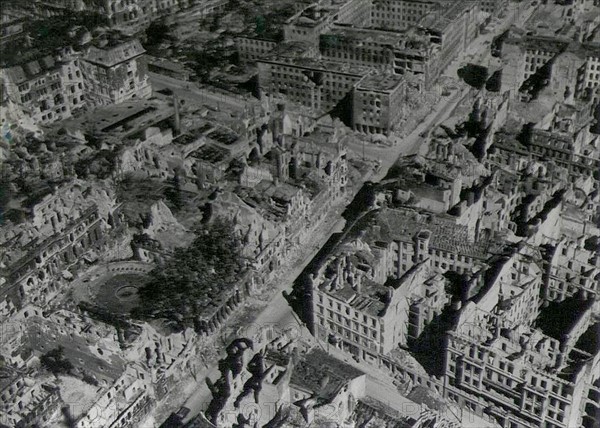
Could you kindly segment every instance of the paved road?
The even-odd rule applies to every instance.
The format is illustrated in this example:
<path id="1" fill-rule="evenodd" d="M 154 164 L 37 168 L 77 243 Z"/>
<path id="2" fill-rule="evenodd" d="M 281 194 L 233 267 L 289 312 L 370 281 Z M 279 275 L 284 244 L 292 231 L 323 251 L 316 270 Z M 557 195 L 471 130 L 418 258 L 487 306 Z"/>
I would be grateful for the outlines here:
<path id="1" fill-rule="evenodd" d="M 244 100 L 242 96 L 238 97 L 219 93 L 218 90 L 212 91 L 199 87 L 196 83 L 184 81 L 155 73 L 149 72 L 148 75 L 154 91 L 161 90 L 167 88 L 177 95 L 179 99 L 189 101 L 201 105 L 205 105 L 221 109 L 244 110 L 245 107 L 250 105 L 251 100 Z M 254 103 L 258 103 L 257 99 Z"/>
<path id="2" fill-rule="evenodd" d="M 252 323 L 244 327 L 242 334 L 249 336 L 261 326 L 271 326 L 279 330 L 294 329 L 298 332 L 305 331 L 283 295 L 283 291 L 290 292 L 295 279 L 312 259 L 331 234 L 341 229 L 344 223 L 338 222 L 332 225 L 323 233 L 319 234 L 317 243 L 313 243 L 300 262 L 295 264 L 287 273 L 285 278 L 280 281 L 278 289 L 265 308 L 260 312 Z M 369 178 L 373 181 L 380 181 L 399 156 L 420 153 L 424 146 L 422 144 L 423 138 L 420 134 L 445 120 L 469 91 L 470 87 L 462 86 L 443 99 L 417 127 L 414 131 L 392 147 L 385 147 L 370 145 L 364 147 L 365 156 L 371 159 L 380 159 L 381 168 Z M 203 104 L 207 99 L 213 102 L 229 102 L 222 98 L 201 90 L 187 88 L 185 82 L 157 75 L 150 75 L 154 88 L 168 87 L 183 99 L 189 99 Z M 216 361 L 210 366 L 198 376 L 200 383 L 184 404 L 191 409 L 188 419 L 206 409 L 210 399 L 210 393 L 204 381 L 207 376 L 214 380 L 220 376 Z M 484 41 L 493 39 L 494 34 L 486 34 L 474 41 L 474 54 L 481 57 L 489 53 L 489 45 Z M 376 368 L 368 367 L 369 375 L 380 382 L 389 381 L 388 375 Z M 456 73 L 463 59 L 459 57 L 445 73 Z M 495 33 L 498 34 L 510 25 L 510 14 Z M 360 145 L 349 148 L 361 156 L 364 148 Z M 338 357 L 352 364 L 356 364 L 347 355 L 339 353 Z M 532 8 L 520 14 L 522 22 L 531 14 Z M 364 364 L 360 369 L 365 370 Z M 512 13 L 516 13 L 513 6 Z"/>
<path id="3" fill-rule="evenodd" d="M 299 263 L 295 264 L 281 281 L 278 289 L 263 311 L 259 313 L 255 320 L 244 328 L 240 335 L 250 336 L 262 326 L 269 326 L 279 331 L 291 329 L 299 333 L 305 331 L 283 295 L 283 291 L 291 292 L 294 281 L 333 233 L 341 231 L 343 227 L 343 220 L 339 220 L 324 233 L 317 234 L 319 243 L 312 243 L 310 249 Z M 381 169 L 370 178 L 375 182 L 383 178 L 398 156 L 419 152 L 422 139 L 419 134 L 432 126 L 433 123 L 438 123 L 446 118 L 466 93 L 468 89 L 457 91 L 443 102 L 408 136 L 397 146 L 381 150 L 382 162 Z M 220 375 L 216 362 L 199 374 L 198 379 L 202 379 L 197 388 L 186 401 L 184 405 L 190 409 L 189 418 L 205 410 L 210 401 L 211 395 L 204 381 L 206 377 L 216 380 Z"/>
<path id="4" fill-rule="evenodd" d="M 302 328 L 296 315 L 291 309 L 282 292 L 292 292 L 293 283 L 333 233 L 342 232 L 345 222 L 341 215 L 342 209 L 338 208 L 330 218 L 326 219 L 323 225 L 317 228 L 315 239 L 304 247 L 305 251 L 299 255 L 300 260 L 292 265 L 283 277 L 275 281 L 279 286 L 270 300 L 265 307 L 252 322 L 243 326 L 237 334 L 241 337 L 251 337 L 262 327 L 272 326 L 276 331 L 283 331 L 287 329 L 293 329 L 299 332 Z M 216 361 L 197 377 L 201 382 L 183 405 L 191 410 L 188 419 L 202 411 L 206 410 L 211 398 L 210 392 L 204 380 L 208 376 L 214 381 L 220 377 Z"/>

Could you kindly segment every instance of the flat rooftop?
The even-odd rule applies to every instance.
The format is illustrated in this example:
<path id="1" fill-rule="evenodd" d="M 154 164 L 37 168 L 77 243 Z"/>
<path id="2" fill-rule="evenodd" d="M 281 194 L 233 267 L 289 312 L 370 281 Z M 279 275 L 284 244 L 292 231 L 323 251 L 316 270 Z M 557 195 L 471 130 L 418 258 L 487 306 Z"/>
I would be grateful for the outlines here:
<path id="1" fill-rule="evenodd" d="M 316 348 L 309 352 L 306 356 L 295 365 L 292 371 L 290 383 L 308 391 L 315 393 L 318 398 L 325 401 L 334 397 L 342 387 L 352 380 L 364 375 L 364 373 L 350 365 L 336 359 L 320 349 Z"/>
<path id="2" fill-rule="evenodd" d="M 329 61 L 310 58 L 302 58 L 292 57 L 290 58 L 278 56 L 272 56 L 265 59 L 261 59 L 256 62 L 258 62 L 289 66 L 308 70 L 313 70 L 340 74 L 344 74 L 358 76 L 363 76 L 369 74 L 372 70 L 372 68 L 352 65 L 346 62 Z"/>
<path id="3" fill-rule="evenodd" d="M 391 92 L 402 86 L 406 80 L 403 76 L 390 74 L 370 74 L 361 79 L 355 86 L 357 90 L 373 91 L 380 92 Z"/>
<path id="4" fill-rule="evenodd" d="M 445 251 L 455 252 L 459 254 L 482 259 L 486 258 L 490 244 L 486 242 L 474 242 L 469 239 L 466 226 L 457 225 L 453 219 L 431 213 L 421 213 L 416 210 L 406 209 L 396 209 L 384 208 L 375 213 L 373 219 L 375 227 L 371 227 L 367 230 L 365 238 L 369 243 L 399 241 L 411 241 L 416 234 L 425 230 L 430 232 L 429 248 Z"/>
<path id="5" fill-rule="evenodd" d="M 335 45 L 336 42 L 372 43 L 382 45 L 394 46 L 402 42 L 407 37 L 403 34 L 398 32 L 392 32 L 363 28 L 359 28 L 336 25 L 327 33 L 320 35 L 321 43 L 331 43 Z"/>
<path id="6" fill-rule="evenodd" d="M 69 128 L 97 133 L 116 133 L 126 136 L 132 135 L 137 132 L 171 117 L 175 114 L 174 107 L 169 102 L 157 100 L 137 100 L 109 106 L 98 108 L 89 112 L 82 117 L 65 120 L 63 124 L 67 129 Z"/>

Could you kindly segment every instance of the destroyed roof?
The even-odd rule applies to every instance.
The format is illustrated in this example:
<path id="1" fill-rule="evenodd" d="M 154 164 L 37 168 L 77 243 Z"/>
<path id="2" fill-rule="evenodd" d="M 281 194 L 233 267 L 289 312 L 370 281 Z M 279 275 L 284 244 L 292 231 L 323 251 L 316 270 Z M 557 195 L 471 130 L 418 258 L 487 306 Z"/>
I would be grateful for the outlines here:
<path id="1" fill-rule="evenodd" d="M 365 421 L 367 425 L 363 425 L 370 428 L 373 427 L 387 426 L 397 428 L 410 428 L 415 426 L 416 420 L 406 415 L 387 404 L 370 397 L 366 396 L 358 400 L 353 416 L 354 415 L 357 421 Z M 407 404 L 417 407 L 417 405 L 407 400 Z"/>
<path id="2" fill-rule="evenodd" d="M 112 67 L 126 61 L 141 55 L 146 52 L 138 40 L 130 40 L 130 41 L 108 48 L 99 48 L 95 46 L 90 47 L 84 58 L 86 61 L 106 67 Z"/>
<path id="3" fill-rule="evenodd" d="M 94 135 L 101 133 L 112 133 L 122 136 L 131 136 L 159 123 L 166 119 L 172 117 L 175 113 L 172 103 L 156 99 L 148 100 L 143 100 L 139 99 L 125 102 L 120 104 L 100 107 L 93 110 L 80 117 L 68 119 L 63 122 L 63 128 L 75 130 L 83 130 Z"/>
<path id="4" fill-rule="evenodd" d="M 256 188 L 257 192 L 271 198 L 287 202 L 289 203 L 302 189 L 287 183 L 282 183 L 276 184 L 268 180 L 264 180 L 257 184 Z"/>
<path id="5" fill-rule="evenodd" d="M 316 395 L 318 399 L 325 403 L 334 398 L 343 387 L 352 380 L 364 375 L 364 373 L 350 365 L 340 361 L 316 347 L 294 366 L 289 384 Z"/>
<path id="6" fill-rule="evenodd" d="M 400 43 L 404 40 L 405 36 L 400 33 L 363 28 L 349 27 L 337 25 L 331 29 L 329 33 L 323 34 L 320 37 L 322 46 L 327 47 L 329 42 L 334 46 L 341 41 L 349 41 L 357 43 L 359 46 L 365 43 L 369 44 L 374 43 L 381 45 L 387 45 L 394 46 Z"/>
<path id="7" fill-rule="evenodd" d="M 335 288 L 334 282 L 338 278 L 325 278 L 325 281 L 318 287 L 323 291 L 340 300 L 357 310 L 375 317 L 381 317 L 385 315 L 385 311 L 389 302 L 388 294 L 391 289 L 389 286 L 383 285 L 364 277 L 361 280 L 361 286 L 360 291 L 345 282 L 341 288 Z"/>
<path id="8" fill-rule="evenodd" d="M 485 260 L 490 244 L 486 242 L 472 242 L 468 237 L 467 227 L 456 224 L 454 220 L 445 216 L 425 212 L 421 214 L 415 210 L 405 209 L 395 209 L 383 208 L 375 214 L 375 224 L 367 230 L 365 239 L 370 242 L 412 241 L 415 234 L 423 230 L 431 231 L 429 247 L 433 249 L 452 252 Z"/>
<path id="9" fill-rule="evenodd" d="M 401 86 L 405 82 L 405 78 L 401 75 L 385 74 L 371 74 L 362 78 L 356 85 L 356 90 L 363 90 L 381 92 L 391 92 Z"/>
<path id="10" fill-rule="evenodd" d="M 284 57 L 276 55 L 272 55 L 264 59 L 260 59 L 256 62 L 278 64 L 310 70 L 328 72 L 358 76 L 363 76 L 368 74 L 373 70 L 369 67 L 359 66 L 351 64 L 347 62 L 328 61 L 311 58 Z"/>
<path id="11" fill-rule="evenodd" d="M 46 56 L 41 59 L 36 61 L 32 61 L 21 66 L 16 66 L 3 70 L 3 73 L 10 82 L 17 85 L 38 77 L 50 71 L 58 68 L 57 64 L 51 56 Z"/>

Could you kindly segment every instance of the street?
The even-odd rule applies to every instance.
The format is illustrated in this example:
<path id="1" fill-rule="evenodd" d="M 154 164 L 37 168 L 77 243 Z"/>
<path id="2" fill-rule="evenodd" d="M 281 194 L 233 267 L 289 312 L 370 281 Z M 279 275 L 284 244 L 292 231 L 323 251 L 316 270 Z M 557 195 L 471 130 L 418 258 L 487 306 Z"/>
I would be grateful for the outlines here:
<path id="1" fill-rule="evenodd" d="M 283 331 L 292 328 L 299 332 L 305 331 L 283 295 L 283 291 L 290 292 L 294 281 L 334 232 L 340 231 L 344 223 L 340 221 L 341 213 L 338 209 L 337 218 L 329 219 L 326 229 L 315 233 L 315 240 L 305 247 L 301 259 L 289 267 L 282 278 L 278 278 L 273 296 L 252 322 L 245 326 L 240 333 L 247 336 L 262 326 L 269 326 L 279 331 Z M 364 157 L 374 160 L 380 160 L 381 166 L 378 171 L 365 178 L 365 180 L 378 181 L 384 177 L 390 168 L 400 156 L 419 154 L 424 147 L 421 134 L 447 119 L 456 107 L 472 88 L 461 83 L 458 88 L 439 102 L 422 122 L 407 136 L 392 147 L 359 144 L 349 147 L 357 158 Z M 194 83 L 188 83 L 151 73 L 151 81 L 155 88 L 169 87 L 180 98 L 203 104 L 206 99 L 238 109 L 243 108 L 244 101 L 236 101 L 198 89 Z M 217 366 L 217 361 L 212 361 L 210 366 L 198 374 L 198 382 L 193 392 L 183 404 L 191 410 L 186 421 L 205 410 L 212 396 L 205 382 L 205 377 L 210 377 L 213 381 L 220 376 Z M 485 65 L 486 57 L 490 55 L 489 44 L 493 37 L 506 29 L 510 24 L 511 18 L 517 14 L 516 5 L 512 4 L 512 8 L 495 33 L 483 34 L 472 42 L 473 49 L 469 49 L 472 59 L 467 61 Z M 387 395 L 383 386 L 389 382 L 389 376 L 378 369 L 361 364 L 360 369 L 368 372 L 373 379 L 382 384 L 380 391 L 381 399 L 385 400 Z M 458 69 L 463 65 L 467 55 L 464 53 L 445 70 L 446 75 L 456 79 Z M 525 12 L 520 12 L 518 16 L 520 23 L 533 13 L 530 6 Z M 341 359 L 353 364 L 355 363 L 346 355 L 332 351 Z"/>

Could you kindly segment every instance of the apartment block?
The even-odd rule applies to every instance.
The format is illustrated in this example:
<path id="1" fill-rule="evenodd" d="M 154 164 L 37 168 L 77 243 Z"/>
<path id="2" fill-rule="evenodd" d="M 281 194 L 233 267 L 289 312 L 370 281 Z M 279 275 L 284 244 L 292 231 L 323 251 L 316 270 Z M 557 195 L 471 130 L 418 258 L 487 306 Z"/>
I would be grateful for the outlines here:
<path id="1" fill-rule="evenodd" d="M 321 278 L 315 278 L 313 293 L 313 321 L 316 337 L 325 343 L 329 342 L 358 358 L 369 361 L 376 361 L 378 356 L 388 354 L 398 346 L 405 346 L 419 337 L 425 327 L 443 308 L 448 301 L 444 289 L 444 279 L 431 270 L 429 261 L 421 262 L 398 279 L 389 280 L 382 284 L 372 280 L 362 272 L 365 268 L 360 262 L 361 253 L 357 253 L 348 257 L 338 258 L 332 268 L 336 270 L 328 272 Z"/>
<path id="2" fill-rule="evenodd" d="M 354 130 L 365 133 L 390 135 L 402 115 L 402 107 L 406 94 L 406 83 L 403 76 L 372 74 L 365 77 L 355 84 L 352 100 L 353 104 L 352 125 Z"/>
<path id="3" fill-rule="evenodd" d="M 355 83 L 371 72 L 369 68 L 361 67 L 354 67 L 347 64 L 329 61 L 319 61 L 308 58 L 274 58 L 272 59 L 261 59 L 257 61 L 259 72 L 259 84 L 262 95 L 283 95 L 287 100 L 318 111 L 330 111 L 343 99 L 350 96 Z"/>
<path id="4" fill-rule="evenodd" d="M 147 61 L 144 56 L 145 52 L 139 41 L 134 40 L 114 45 L 107 44 L 101 47 L 91 46 L 81 60 L 81 69 L 86 78 L 86 86 L 87 100 L 91 106 L 118 104 L 136 98 L 147 98 L 151 95 L 152 89 L 148 77 Z"/>
<path id="5" fill-rule="evenodd" d="M 404 30 L 410 27 L 417 25 L 421 19 L 430 12 L 440 9 L 440 3 L 435 1 L 409 0 L 394 0 L 390 1 L 373 1 L 372 18 L 372 27 L 390 30 Z"/>
<path id="6" fill-rule="evenodd" d="M 46 125 L 72 116 L 73 112 L 85 105 L 84 91 L 84 81 L 80 69 L 79 59 L 66 55 L 56 58 L 49 56 L 21 65 L 8 68 L 1 71 L 4 89 L 6 90 L 8 110 L 7 114 L 26 126 L 30 121 L 37 124 Z"/>
<path id="7" fill-rule="evenodd" d="M 565 427 L 581 426 L 584 418 L 583 405 L 600 373 L 600 350 L 591 338 L 597 331 L 598 324 L 593 314 L 597 309 L 593 300 L 563 302 L 564 306 L 547 306 L 539 296 L 542 281 L 538 265 L 527 260 L 533 255 L 524 246 L 517 252 L 491 266 L 491 274 L 487 274 L 486 285 L 475 297 L 459 310 L 457 321 L 447 336 L 447 350 L 445 366 L 447 397 L 478 413 L 492 416 L 504 427 Z M 556 311 L 569 311 L 576 306 L 579 310 L 573 310 L 569 316 L 556 317 Z"/>

